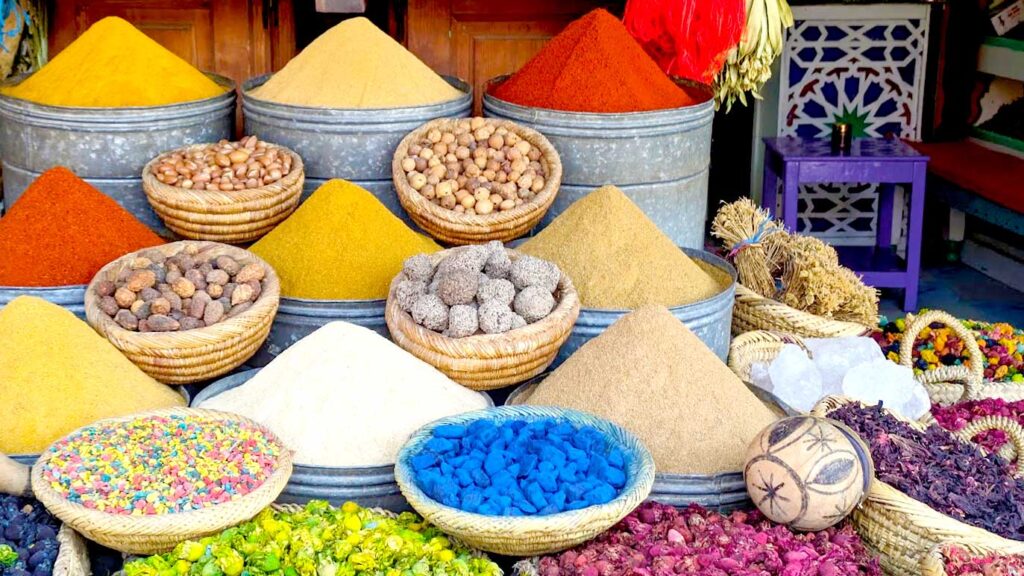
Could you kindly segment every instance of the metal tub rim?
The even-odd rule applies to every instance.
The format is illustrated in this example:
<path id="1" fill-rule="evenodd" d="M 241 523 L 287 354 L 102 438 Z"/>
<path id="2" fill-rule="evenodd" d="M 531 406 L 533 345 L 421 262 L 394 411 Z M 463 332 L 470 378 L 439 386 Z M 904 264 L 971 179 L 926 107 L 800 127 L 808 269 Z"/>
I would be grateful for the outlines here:
<path id="1" fill-rule="evenodd" d="M 64 291 L 79 290 L 83 291 L 87 288 L 88 284 L 68 284 L 70 285 L 50 286 L 22 286 L 0 285 L 0 293 L 7 292 L 27 292 L 50 293 Z"/>
<path id="2" fill-rule="evenodd" d="M 455 111 L 472 106 L 473 94 L 472 87 L 465 81 L 456 77 L 446 75 L 442 76 L 448 83 L 462 93 L 459 97 L 437 103 L 415 106 L 403 106 L 372 108 L 336 108 L 321 106 L 305 106 L 276 102 L 259 98 L 252 95 L 251 91 L 265 83 L 274 74 L 264 74 L 245 80 L 240 91 L 243 109 L 247 114 L 250 109 L 271 118 L 293 121 L 297 119 L 308 119 L 320 126 L 327 124 L 338 124 L 349 125 L 362 123 L 369 124 L 381 124 L 380 113 L 388 113 L 387 123 L 396 121 L 416 121 L 424 118 L 445 116 L 450 111 Z"/>
<path id="3" fill-rule="evenodd" d="M 386 299 L 354 299 L 348 300 L 296 298 L 281 296 L 279 304 L 279 313 L 302 317 L 325 318 L 337 318 L 341 320 L 354 317 L 356 311 L 365 310 L 365 316 L 383 316 L 386 305 Z"/>
<path id="4" fill-rule="evenodd" d="M 147 125 L 157 118 L 163 122 L 181 119 L 185 120 L 224 108 L 234 107 L 236 87 L 234 82 L 228 78 L 217 74 L 204 72 L 204 74 L 226 90 L 220 94 L 202 99 L 153 106 L 85 107 L 58 106 L 42 104 L 0 93 L 0 113 L 13 117 L 31 118 L 35 125 L 47 126 L 60 121 L 59 127 L 65 127 L 69 124 L 85 127 L 110 123 L 129 125 L 131 130 L 136 131 L 138 127 L 132 125 Z M 17 85 L 30 75 L 23 74 L 0 83 L 2 87 Z M 114 130 L 105 125 L 102 131 L 124 131 L 128 129 Z M 177 125 L 165 123 L 158 128 L 163 129 Z"/>

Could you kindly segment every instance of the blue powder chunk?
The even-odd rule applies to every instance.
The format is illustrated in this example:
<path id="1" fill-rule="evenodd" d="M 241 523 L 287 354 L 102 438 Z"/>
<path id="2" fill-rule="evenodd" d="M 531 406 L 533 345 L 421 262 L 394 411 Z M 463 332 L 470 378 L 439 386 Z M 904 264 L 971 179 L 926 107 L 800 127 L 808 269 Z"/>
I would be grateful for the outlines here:
<path id="1" fill-rule="evenodd" d="M 578 471 L 577 467 L 575 463 L 570 463 L 564 467 L 560 469 L 559 474 L 559 478 L 562 482 L 567 483 L 575 481 Z"/>
<path id="2" fill-rule="evenodd" d="M 434 437 L 429 440 L 425 445 L 425 449 L 433 452 L 442 454 L 451 451 L 455 448 L 456 444 L 450 440 L 444 438 Z"/>
<path id="3" fill-rule="evenodd" d="M 541 461 L 538 466 L 538 471 L 541 473 L 549 473 L 556 470 L 554 465 L 550 462 L 546 461 Z"/>
<path id="4" fill-rule="evenodd" d="M 428 468 L 437 464 L 439 460 L 437 454 L 429 452 L 420 452 L 411 458 L 410 462 L 414 470 L 419 471 Z"/>
<path id="5" fill-rule="evenodd" d="M 616 495 L 615 489 L 607 483 L 602 482 L 586 495 L 586 500 L 593 505 L 603 504 L 611 501 Z"/>
<path id="6" fill-rule="evenodd" d="M 556 471 L 549 472 L 545 472 L 538 475 L 537 481 L 541 488 L 547 492 L 555 492 L 558 488 L 558 475 Z"/>
<path id="7" fill-rule="evenodd" d="M 440 466 L 440 471 L 442 475 L 447 476 L 451 476 L 454 472 L 454 467 L 449 464 L 449 463 L 445 461 L 441 461 Z"/>
<path id="8" fill-rule="evenodd" d="M 473 480 L 476 485 L 482 488 L 486 488 L 491 485 L 491 481 L 489 477 L 482 469 L 478 468 L 471 471 L 470 473 Z"/>
<path id="9" fill-rule="evenodd" d="M 536 455 L 527 453 L 522 456 L 520 460 L 520 470 L 519 477 L 525 477 L 535 470 L 538 462 L 539 461 Z"/>
<path id="10" fill-rule="evenodd" d="M 602 479 L 615 488 L 620 489 L 624 487 L 626 480 L 626 475 L 622 470 L 610 467 L 606 469 L 606 470 Z"/>
<path id="11" fill-rule="evenodd" d="M 538 508 L 542 508 L 548 505 L 548 501 L 544 496 L 544 492 L 538 483 L 533 483 L 527 487 L 526 492 L 527 500 Z"/>
<path id="12" fill-rule="evenodd" d="M 560 490 L 552 494 L 547 497 L 548 504 L 555 506 L 559 510 L 564 510 L 567 498 L 565 491 Z"/>
<path id="13" fill-rule="evenodd" d="M 488 453 L 483 465 L 485 472 L 493 477 L 496 473 L 504 468 L 506 460 L 504 451 L 496 451 Z"/>
<path id="14" fill-rule="evenodd" d="M 566 510 L 576 510 L 588 507 L 590 504 L 585 500 L 576 500 L 571 502 L 566 505 Z"/>
<path id="15" fill-rule="evenodd" d="M 489 502 L 486 502 L 479 507 L 477 511 L 478 513 L 486 515 L 497 515 L 497 510 L 494 505 Z"/>
<path id="16" fill-rule="evenodd" d="M 573 501 L 582 500 L 587 492 L 589 491 L 589 487 L 584 483 L 580 483 L 570 484 L 565 487 L 565 492 L 568 500 Z"/>
<path id="17" fill-rule="evenodd" d="M 566 461 L 565 453 L 550 445 L 545 447 L 541 451 L 540 456 L 544 461 L 551 462 L 557 468 L 565 467 Z"/>
<path id="18" fill-rule="evenodd" d="M 506 492 L 510 487 L 514 485 L 515 479 L 507 470 L 500 470 L 491 477 L 491 483 L 495 488 Z"/>
<path id="19" fill-rule="evenodd" d="M 555 426 L 550 429 L 549 434 L 551 435 L 564 436 L 568 436 L 576 432 L 574 428 L 570 423 L 566 422 L 561 422 Z"/>
<path id="20" fill-rule="evenodd" d="M 596 478 L 603 479 L 606 472 L 609 467 L 606 459 L 599 455 L 593 455 L 587 472 L 589 476 Z"/>
<path id="21" fill-rule="evenodd" d="M 434 437 L 449 439 L 455 439 L 462 438 L 467 433 L 467 427 L 463 425 L 449 424 L 435 427 L 433 430 Z"/>
<path id="22" fill-rule="evenodd" d="M 460 486 L 464 488 L 474 483 L 471 473 L 463 468 L 460 468 L 455 470 L 455 475 L 457 479 Z"/>
<path id="23" fill-rule="evenodd" d="M 469 488 L 464 490 L 462 498 L 462 509 L 468 512 L 473 512 L 477 511 L 484 500 L 483 492 L 473 488 Z"/>
<path id="24" fill-rule="evenodd" d="M 531 515 L 538 513 L 538 509 L 531 504 L 528 500 L 522 499 L 517 501 L 518 508 L 526 514 Z"/>
<path id="25" fill-rule="evenodd" d="M 620 449 L 616 447 L 611 449 L 608 454 L 608 463 L 612 466 L 619 469 L 625 469 L 625 457 L 623 453 Z"/>

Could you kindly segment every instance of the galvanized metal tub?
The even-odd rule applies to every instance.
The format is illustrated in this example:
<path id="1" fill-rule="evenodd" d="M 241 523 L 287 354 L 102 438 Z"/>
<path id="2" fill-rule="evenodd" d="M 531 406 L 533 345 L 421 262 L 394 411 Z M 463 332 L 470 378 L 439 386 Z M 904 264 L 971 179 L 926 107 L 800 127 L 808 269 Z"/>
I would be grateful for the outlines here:
<path id="1" fill-rule="evenodd" d="M 696 88 L 708 99 L 692 106 L 658 111 L 614 114 L 571 112 L 522 106 L 498 99 L 490 94 L 490 88 L 507 78 L 503 76 L 492 80 L 486 85 L 483 101 L 484 116 L 511 120 L 539 131 L 549 139 L 559 153 L 563 166 L 563 177 L 559 194 L 537 229 L 542 229 L 570 205 L 599 186 L 613 184 L 622 189 L 677 245 L 700 249 L 703 245 L 707 205 L 708 177 L 714 104 L 710 92 L 703 88 Z"/>
<path id="2" fill-rule="evenodd" d="M 708 299 L 690 304 L 669 308 L 670 312 L 679 319 L 713 351 L 723 362 L 727 360 L 731 333 L 732 315 L 737 275 L 735 269 L 725 260 L 708 252 L 686 248 L 681 248 L 687 255 L 699 263 L 702 262 L 720 271 L 723 275 L 728 275 L 730 282 L 720 293 Z M 583 344 L 602 333 L 612 324 L 631 310 L 582 308 L 570 337 L 560 350 L 552 368 L 557 367 Z"/>
<path id="3" fill-rule="evenodd" d="M 751 507 L 752 503 L 748 495 L 742 473 L 738 471 L 711 475 L 689 475 L 656 473 L 653 489 L 647 500 L 678 507 L 683 507 L 693 503 L 725 513 L 738 509 Z M 515 388 L 507 398 L 505 405 L 518 405 L 521 397 L 529 392 L 544 380 L 551 372 L 547 372 Z"/>
<path id="4" fill-rule="evenodd" d="M 348 501 L 353 501 L 364 507 L 381 508 L 397 512 L 412 510 L 395 481 L 393 465 L 381 466 L 341 468 L 303 465 L 295 463 L 288 483 L 278 498 L 277 502 L 303 504 L 313 499 L 327 500 L 336 506 Z M 196 407 L 203 402 L 226 391 L 242 385 L 258 373 L 259 368 L 235 374 L 216 381 L 195 396 L 191 406 Z M 487 393 L 481 393 L 490 406 L 494 405 Z"/>
<path id="5" fill-rule="evenodd" d="M 84 320 L 85 316 L 84 305 L 84 298 L 87 285 L 71 285 L 67 286 L 45 287 L 30 287 L 0 286 L 0 310 L 18 296 L 30 296 L 37 297 L 65 308 Z"/>
<path id="6" fill-rule="evenodd" d="M 351 181 L 370 191 L 394 213 L 410 223 L 399 203 L 392 184 L 392 157 L 400 141 L 411 131 L 426 122 L 438 118 L 468 116 L 472 106 L 472 87 L 461 80 L 445 76 L 448 82 L 463 93 L 461 97 L 445 102 L 423 106 L 371 109 L 337 109 L 297 106 L 272 102 L 254 97 L 250 92 L 267 81 L 271 75 L 262 75 L 243 83 L 242 100 L 246 132 L 270 142 L 288 147 L 302 157 L 306 172 L 303 199 L 330 178 L 341 178 Z"/>
<path id="7" fill-rule="evenodd" d="M 330 322 L 342 320 L 368 328 L 390 339 L 390 335 L 385 320 L 386 299 L 360 300 L 317 300 L 281 297 L 277 314 L 274 319 L 268 338 L 254 356 L 246 363 L 252 366 L 261 367 L 266 365 L 286 349 L 314 331 Z"/>
<path id="8" fill-rule="evenodd" d="M 235 106 L 234 84 L 226 77 L 209 74 L 212 79 L 227 89 L 223 94 L 206 99 L 163 106 L 110 108 L 65 107 L 42 105 L 0 94 L 0 156 L 3 166 L 4 205 L 11 206 L 38 175 L 55 166 L 64 166 L 118 202 L 130 212 L 154 230 L 164 231 L 163 224 L 150 207 L 141 186 L 141 172 L 146 163 L 165 151 L 196 143 L 211 142 L 232 136 Z M 25 75 L 4 83 L 10 85 L 21 83 Z"/>

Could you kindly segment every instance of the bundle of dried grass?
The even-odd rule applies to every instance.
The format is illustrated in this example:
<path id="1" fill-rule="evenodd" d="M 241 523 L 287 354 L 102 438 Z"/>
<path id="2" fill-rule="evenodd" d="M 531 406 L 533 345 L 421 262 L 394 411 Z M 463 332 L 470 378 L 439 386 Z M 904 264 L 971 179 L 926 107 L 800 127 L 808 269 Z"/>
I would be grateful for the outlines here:
<path id="1" fill-rule="evenodd" d="M 729 252 L 729 257 L 737 268 L 740 283 L 766 298 L 774 298 L 777 289 L 775 279 L 784 261 L 783 254 L 786 233 L 784 229 L 773 220 L 767 211 L 759 208 L 749 199 L 745 198 L 729 204 L 723 204 L 713 222 L 711 231 L 713 235 L 723 241 L 723 245 Z"/>

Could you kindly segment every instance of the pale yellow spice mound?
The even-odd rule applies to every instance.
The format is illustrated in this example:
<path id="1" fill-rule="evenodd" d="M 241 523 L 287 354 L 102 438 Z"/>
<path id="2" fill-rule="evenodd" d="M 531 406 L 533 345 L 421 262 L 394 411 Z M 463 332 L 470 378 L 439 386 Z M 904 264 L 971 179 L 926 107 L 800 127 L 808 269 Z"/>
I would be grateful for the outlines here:
<path id="1" fill-rule="evenodd" d="M 453 87 L 405 48 L 365 18 L 359 17 L 342 22 L 321 35 L 264 84 L 251 92 L 254 97 L 279 103 L 312 107 L 343 108 L 385 108 L 427 105 L 455 99 L 464 94 Z"/>
<path id="2" fill-rule="evenodd" d="M 0 452 L 11 454 L 38 454 L 54 441 L 74 430 L 100 419 L 125 415 L 156 408 L 184 406 L 184 399 L 177 392 L 146 375 L 104 338 L 64 308 L 36 297 L 20 296 L 0 310 L 0 419 L 3 431 L 0 435 Z"/>
<path id="3" fill-rule="evenodd" d="M 7 95 L 47 105 L 77 107 L 128 107 L 165 105 L 208 98 L 224 93 L 224 89 L 187 62 L 162 46 L 121 18 L 107 17 L 97 22 L 37 72 L 18 85 L 2 91 Z"/>
<path id="4" fill-rule="evenodd" d="M 281 281 L 282 295 L 295 298 L 334 300 L 386 299 L 392 279 L 401 271 L 404 260 L 414 255 L 439 251 L 440 247 L 430 239 L 410 229 L 370 192 L 348 181 L 335 179 L 324 183 L 289 217 L 268 234 L 251 246 L 250 250 L 268 262 L 276 271 Z"/>
<path id="5" fill-rule="evenodd" d="M 712 297 L 724 289 L 723 279 L 710 276 L 679 248 L 617 187 L 609 185 L 599 188 L 575 202 L 543 230 L 520 247 L 521 251 L 556 263 L 573 281 L 584 307 L 610 309 L 634 309 L 651 303 L 670 307 L 691 303 Z"/>
<path id="6" fill-rule="evenodd" d="M 658 472 L 680 474 L 708 474 L 742 471 L 747 444 L 776 417 L 711 350 L 663 306 L 648 306 L 624 316 L 603 333 L 585 344 L 519 403 L 554 406 L 576 409 L 609 419 L 634 433 L 652 453 Z"/>

